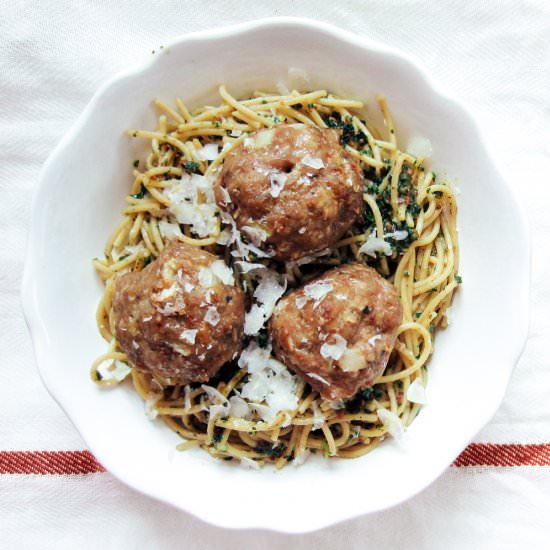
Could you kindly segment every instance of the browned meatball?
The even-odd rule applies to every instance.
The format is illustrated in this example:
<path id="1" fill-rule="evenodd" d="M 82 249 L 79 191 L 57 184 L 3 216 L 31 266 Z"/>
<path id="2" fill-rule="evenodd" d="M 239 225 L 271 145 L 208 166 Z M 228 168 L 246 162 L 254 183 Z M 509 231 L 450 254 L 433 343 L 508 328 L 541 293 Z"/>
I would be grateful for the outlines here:
<path id="1" fill-rule="evenodd" d="M 222 260 L 203 250 L 173 240 L 162 252 L 159 257 L 142 271 L 124 274 L 116 283 L 113 305 L 115 320 L 116 336 L 120 346 L 127 354 L 129 360 L 137 369 L 149 372 L 165 384 L 184 384 L 192 382 L 204 382 L 217 373 L 221 366 L 235 355 L 241 348 L 245 310 L 244 294 L 234 283 L 232 273 Z"/>
<path id="2" fill-rule="evenodd" d="M 396 331 L 402 320 L 402 307 L 394 287 L 373 269 L 359 264 L 349 264 L 331 270 L 284 297 L 277 305 L 270 322 L 270 331 L 275 353 L 280 360 L 303 378 L 326 399 L 333 400 L 351 397 L 361 389 L 370 386 L 384 370 L 394 344 Z"/>
<path id="3" fill-rule="evenodd" d="M 321 250 L 334 244 L 358 218 L 362 204 L 362 172 L 357 162 L 339 144 L 340 131 L 300 125 L 284 124 L 257 132 L 227 156 L 215 188 L 216 199 L 220 207 L 232 214 L 237 226 L 246 237 L 279 260 L 295 259 Z"/>

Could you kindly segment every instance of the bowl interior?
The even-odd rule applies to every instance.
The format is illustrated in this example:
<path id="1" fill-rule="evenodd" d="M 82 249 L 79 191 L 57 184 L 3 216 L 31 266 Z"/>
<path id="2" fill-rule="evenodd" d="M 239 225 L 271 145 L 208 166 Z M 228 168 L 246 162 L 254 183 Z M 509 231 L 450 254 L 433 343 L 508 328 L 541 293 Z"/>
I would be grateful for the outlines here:
<path id="1" fill-rule="evenodd" d="M 435 90 L 415 65 L 388 49 L 322 25 L 287 20 L 187 36 L 163 49 L 145 68 L 117 78 L 101 90 L 46 165 L 35 199 L 24 298 L 42 376 L 51 392 L 62 405 L 101 462 L 117 476 L 139 490 L 183 508 L 208 521 L 227 527 L 265 527 L 290 532 L 306 531 L 395 504 L 421 490 L 441 472 L 490 417 L 498 405 L 525 336 L 528 251 L 525 226 L 509 188 L 496 171 L 468 114 L 457 104 Z M 103 289 L 91 266 L 92 257 L 101 256 L 104 244 L 120 215 L 131 180 L 132 161 L 142 158 L 148 143 L 126 137 L 126 128 L 153 128 L 156 118 L 151 102 L 156 96 L 171 104 L 177 95 L 191 106 L 218 101 L 216 89 L 221 82 L 237 97 L 257 89 L 274 89 L 278 81 L 286 81 L 289 66 L 306 70 L 313 86 L 368 101 L 368 116 L 378 117 L 374 97 L 384 92 L 396 123 L 398 139 L 402 148 L 412 134 L 428 137 L 433 145 L 433 165 L 459 184 L 460 269 L 464 283 L 453 304 L 453 325 L 437 335 L 434 355 L 429 366 L 428 404 L 409 428 L 403 443 L 388 441 L 372 453 L 358 460 L 312 460 L 300 468 L 252 471 L 214 460 L 202 451 L 174 452 L 178 438 L 161 422 L 146 419 L 142 401 L 129 386 L 103 392 L 88 377 L 89 365 L 107 346 L 97 333 L 94 314 Z M 519 255 L 513 263 L 508 261 L 510 249 Z M 507 322 L 513 314 L 516 324 Z"/>

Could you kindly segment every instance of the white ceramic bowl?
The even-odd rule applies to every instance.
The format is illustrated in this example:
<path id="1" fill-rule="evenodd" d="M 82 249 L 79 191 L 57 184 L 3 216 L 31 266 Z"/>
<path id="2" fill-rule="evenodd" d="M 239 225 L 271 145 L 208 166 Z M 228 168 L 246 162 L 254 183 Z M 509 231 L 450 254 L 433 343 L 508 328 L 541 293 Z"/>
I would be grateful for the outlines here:
<path id="1" fill-rule="evenodd" d="M 218 525 L 235 528 L 266 528 L 287 532 L 303 532 L 395 505 L 420 491 L 438 477 L 496 411 L 527 336 L 530 250 L 527 225 L 510 186 L 497 171 L 474 121 L 463 106 L 440 89 L 419 65 L 395 50 L 328 25 L 301 19 L 284 18 L 259 21 L 187 35 L 166 45 L 146 65 L 117 76 L 101 88 L 44 166 L 34 197 L 23 293 L 25 315 L 32 334 L 40 373 L 47 388 L 69 416 L 101 463 L 113 474 L 132 487 Z M 460 261 L 464 284 L 455 301 L 453 326 L 437 336 L 435 353 L 429 367 L 428 405 L 410 427 L 402 444 L 389 440 L 371 454 L 357 460 L 314 460 L 297 469 L 250 471 L 216 460 L 199 450 L 175 454 L 176 436 L 159 421 L 150 422 L 144 415 L 143 402 L 129 387 L 103 391 L 90 382 L 88 372 L 91 361 L 106 348 L 96 329 L 94 313 L 103 288 L 91 266 L 91 258 L 101 255 L 105 240 L 118 219 L 130 182 L 131 162 L 146 144 L 127 138 L 125 130 L 131 127 L 151 128 L 156 120 L 150 102 L 156 96 L 171 102 L 178 95 L 193 105 L 215 99 L 217 85 L 223 81 L 237 95 L 285 80 L 289 66 L 305 69 L 316 86 L 369 101 L 380 91 L 387 96 L 402 144 L 415 132 L 432 140 L 434 163 L 459 183 Z"/>

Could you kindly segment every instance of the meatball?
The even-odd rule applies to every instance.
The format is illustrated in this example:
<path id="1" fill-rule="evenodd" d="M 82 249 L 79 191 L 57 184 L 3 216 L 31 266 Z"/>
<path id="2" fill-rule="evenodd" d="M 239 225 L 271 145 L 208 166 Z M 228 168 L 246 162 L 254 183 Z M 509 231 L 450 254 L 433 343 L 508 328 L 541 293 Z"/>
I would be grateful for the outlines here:
<path id="1" fill-rule="evenodd" d="M 245 309 L 245 294 L 235 285 L 232 272 L 221 259 L 201 249 L 173 240 L 164 249 L 157 259 L 140 272 L 131 272 L 120 277 L 116 283 L 113 304 L 116 335 L 120 348 L 126 352 L 129 360 L 137 369 L 151 373 L 164 384 L 186 384 L 192 382 L 204 382 L 217 373 L 223 364 L 230 360 L 240 351 L 243 332 Z"/>
<path id="2" fill-rule="evenodd" d="M 311 127 L 300 124 L 283 124 L 256 132 L 228 155 L 215 186 L 215 194 L 218 205 L 232 215 L 239 230 L 252 242 L 278 260 L 293 260 L 331 246 L 358 220 L 362 205 L 362 173 L 358 163 L 340 145 L 340 130 Z"/>
<path id="3" fill-rule="evenodd" d="M 270 332 L 276 356 L 305 380 L 326 399 L 333 400 L 351 397 L 361 389 L 370 386 L 384 370 L 394 345 L 396 332 L 402 320 L 402 307 L 394 287 L 372 268 L 358 264 L 350 264 L 332 269 L 284 297 L 277 305 L 270 322 Z"/>

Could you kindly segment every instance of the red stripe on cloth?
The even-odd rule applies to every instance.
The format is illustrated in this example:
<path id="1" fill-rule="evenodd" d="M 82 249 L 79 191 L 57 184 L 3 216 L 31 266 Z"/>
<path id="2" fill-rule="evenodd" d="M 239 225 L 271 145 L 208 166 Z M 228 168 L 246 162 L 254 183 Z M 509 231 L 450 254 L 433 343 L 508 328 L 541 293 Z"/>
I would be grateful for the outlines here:
<path id="1" fill-rule="evenodd" d="M 81 451 L 0 451 L 0 474 L 73 475 L 81 475 L 104 472 L 105 469 L 88 450 Z M 550 466 L 550 443 L 542 444 L 509 444 L 473 443 L 468 446 L 453 463 L 453 467 L 489 466 L 494 467 L 525 466 Z"/>
<path id="2" fill-rule="evenodd" d="M 473 443 L 468 446 L 459 456 L 451 466 L 457 467 L 480 466 L 507 467 L 508 466 L 550 466 L 550 444 L 504 444 L 482 443 Z"/>
<path id="3" fill-rule="evenodd" d="M 105 472 L 104 468 L 88 450 L 81 451 L 0 451 L 0 474 L 22 474 L 53 475 L 78 475 Z"/>

